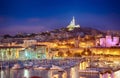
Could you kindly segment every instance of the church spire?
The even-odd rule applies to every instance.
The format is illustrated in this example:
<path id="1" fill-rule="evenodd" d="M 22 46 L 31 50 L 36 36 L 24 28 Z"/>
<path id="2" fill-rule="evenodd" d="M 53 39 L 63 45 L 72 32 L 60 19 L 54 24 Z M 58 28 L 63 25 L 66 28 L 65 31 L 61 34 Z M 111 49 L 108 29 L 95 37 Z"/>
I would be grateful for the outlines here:
<path id="1" fill-rule="evenodd" d="M 75 25 L 75 19 L 73 15 L 73 18 L 69 25 L 66 27 L 70 30 L 73 30 L 75 28 L 79 28 L 81 26 L 79 25 Z"/>
<path id="2" fill-rule="evenodd" d="M 75 19 L 73 15 L 73 23 L 75 26 Z"/>
<path id="3" fill-rule="evenodd" d="M 73 15 L 73 18 L 71 22 L 70 21 L 70 25 L 76 26 L 75 25 L 75 19 Z"/>

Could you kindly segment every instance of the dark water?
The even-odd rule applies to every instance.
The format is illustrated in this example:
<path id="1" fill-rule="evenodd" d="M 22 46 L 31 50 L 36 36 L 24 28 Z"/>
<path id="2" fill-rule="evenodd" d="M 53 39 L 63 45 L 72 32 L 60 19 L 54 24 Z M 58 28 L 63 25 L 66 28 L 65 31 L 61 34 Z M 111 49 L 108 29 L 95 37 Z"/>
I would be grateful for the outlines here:
<path id="1" fill-rule="evenodd" d="M 57 76 L 61 74 L 61 72 L 58 72 L 58 70 L 41 70 L 27 69 L 22 69 L 20 70 L 8 70 L 0 71 L 0 78 L 31 78 L 33 76 L 37 76 L 43 78 L 116 78 L 120 78 L 120 71 L 114 72 L 112 77 L 110 77 L 110 74 L 107 75 L 109 76 L 104 77 L 106 76 L 101 75 L 101 76 L 98 74 L 91 74 L 93 73 L 89 74 L 83 73 L 79 73 L 75 71 L 72 71 L 71 73 L 71 69 L 68 73 L 68 70 L 67 70 L 63 72 L 62 73 L 62 76 L 60 77 L 61 76 Z"/>
<path id="2" fill-rule="evenodd" d="M 100 78 L 98 74 L 80 74 L 80 78 Z"/>
<path id="3" fill-rule="evenodd" d="M 22 70 L 6 70 L 1 72 L 1 78 L 29 78 L 33 76 L 36 76 L 46 78 L 50 78 L 49 75 L 50 71 L 46 70 L 42 71 L 44 70 L 37 70 L 29 69 L 26 69 Z"/>
<path id="4" fill-rule="evenodd" d="M 57 73 L 59 72 L 55 70 L 39 70 L 27 69 L 23 69 L 21 70 L 5 70 L 0 72 L 0 78 L 29 78 L 33 76 L 36 76 L 44 78 L 68 78 L 68 77 L 67 75 L 66 77 L 67 73 L 66 72 L 62 72 L 65 73 L 60 77 L 57 76 L 61 73 Z M 75 72 L 74 73 L 70 74 L 72 73 L 69 73 L 70 76 L 69 77 L 73 78 L 78 77 L 79 78 L 99 78 L 99 75 L 95 74 L 78 74 L 78 76 L 75 75 L 77 74 L 74 74 Z"/>

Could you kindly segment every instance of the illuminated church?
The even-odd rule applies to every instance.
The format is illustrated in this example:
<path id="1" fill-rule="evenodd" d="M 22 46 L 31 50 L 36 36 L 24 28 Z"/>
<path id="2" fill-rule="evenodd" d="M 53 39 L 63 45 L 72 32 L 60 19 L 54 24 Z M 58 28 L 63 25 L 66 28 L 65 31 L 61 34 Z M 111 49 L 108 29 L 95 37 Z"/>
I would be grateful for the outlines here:
<path id="1" fill-rule="evenodd" d="M 75 28 L 80 28 L 80 25 L 75 25 L 75 19 L 73 15 L 73 18 L 69 25 L 67 27 L 69 31 L 70 29 L 70 31 L 74 29 Z"/>

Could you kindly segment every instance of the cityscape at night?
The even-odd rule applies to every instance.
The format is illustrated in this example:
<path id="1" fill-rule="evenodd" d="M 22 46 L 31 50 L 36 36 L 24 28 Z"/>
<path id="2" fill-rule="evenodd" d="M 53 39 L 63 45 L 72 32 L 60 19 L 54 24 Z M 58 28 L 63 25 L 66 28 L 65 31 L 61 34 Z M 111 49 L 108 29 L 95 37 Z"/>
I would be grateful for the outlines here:
<path id="1" fill-rule="evenodd" d="M 0 0 L 0 78 L 120 78 L 120 11 L 119 0 L 84 0 L 51 0 L 53 1 L 47 0 Z"/>

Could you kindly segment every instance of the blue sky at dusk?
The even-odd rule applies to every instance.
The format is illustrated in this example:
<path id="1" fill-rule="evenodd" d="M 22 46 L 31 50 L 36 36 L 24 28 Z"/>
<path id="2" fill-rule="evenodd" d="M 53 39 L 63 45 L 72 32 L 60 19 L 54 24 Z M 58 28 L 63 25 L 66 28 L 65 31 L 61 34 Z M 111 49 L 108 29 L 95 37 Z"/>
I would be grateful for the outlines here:
<path id="1" fill-rule="evenodd" d="M 75 16 L 76 22 L 76 24 L 80 24 L 81 27 L 90 27 L 99 29 L 104 30 L 120 30 L 120 0 L 0 0 L 0 34 L 8 34 L 6 33 L 14 34 L 18 32 L 28 32 L 26 33 L 38 32 L 55 29 L 57 28 L 66 27 L 69 23 L 71 20 L 73 16 Z"/>

